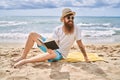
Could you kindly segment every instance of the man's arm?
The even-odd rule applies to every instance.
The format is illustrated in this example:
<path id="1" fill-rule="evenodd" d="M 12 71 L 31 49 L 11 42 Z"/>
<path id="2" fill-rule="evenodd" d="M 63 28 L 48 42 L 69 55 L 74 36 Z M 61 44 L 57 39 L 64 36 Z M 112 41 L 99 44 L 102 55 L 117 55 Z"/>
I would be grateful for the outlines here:
<path id="1" fill-rule="evenodd" d="M 89 62 L 88 57 L 86 53 L 85 48 L 81 40 L 78 40 L 76 41 L 83 55 L 86 62 Z"/>

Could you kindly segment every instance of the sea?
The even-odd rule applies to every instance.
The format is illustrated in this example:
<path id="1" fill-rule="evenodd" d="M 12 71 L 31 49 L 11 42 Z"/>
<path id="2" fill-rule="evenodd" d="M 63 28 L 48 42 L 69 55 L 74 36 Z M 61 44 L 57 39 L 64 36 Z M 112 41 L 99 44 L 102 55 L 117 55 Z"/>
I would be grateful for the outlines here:
<path id="1" fill-rule="evenodd" d="M 9 42 L 13 42 L 24 43 L 27 39 L 29 33 L 32 32 L 36 32 L 46 37 L 47 37 L 51 36 L 53 31 L 57 26 L 62 25 L 62 23 L 59 16 L 0 16 L 0 42 L 5 42 L 5 43 Z M 120 43 L 120 17 L 107 17 L 103 16 L 99 17 L 85 16 L 76 16 L 74 21 L 75 25 L 76 25 L 81 28 L 82 34 L 82 39 L 84 43 Z"/>

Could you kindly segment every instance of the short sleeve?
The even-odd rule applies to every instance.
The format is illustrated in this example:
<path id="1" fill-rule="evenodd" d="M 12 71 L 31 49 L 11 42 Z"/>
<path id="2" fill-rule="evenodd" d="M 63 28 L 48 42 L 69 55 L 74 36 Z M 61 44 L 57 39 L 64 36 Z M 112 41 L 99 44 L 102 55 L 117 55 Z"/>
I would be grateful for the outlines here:
<path id="1" fill-rule="evenodd" d="M 76 40 L 81 40 L 82 38 L 81 33 L 81 29 L 78 27 L 76 27 Z"/>

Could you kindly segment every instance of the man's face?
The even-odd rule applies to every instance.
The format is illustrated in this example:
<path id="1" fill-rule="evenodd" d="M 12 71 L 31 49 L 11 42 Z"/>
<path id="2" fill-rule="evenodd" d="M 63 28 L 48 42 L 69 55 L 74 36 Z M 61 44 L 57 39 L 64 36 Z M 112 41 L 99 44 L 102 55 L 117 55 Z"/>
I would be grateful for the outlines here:
<path id="1" fill-rule="evenodd" d="M 74 27 L 74 16 L 72 15 L 68 15 L 64 17 L 64 25 L 67 31 L 71 33 L 73 31 Z"/>

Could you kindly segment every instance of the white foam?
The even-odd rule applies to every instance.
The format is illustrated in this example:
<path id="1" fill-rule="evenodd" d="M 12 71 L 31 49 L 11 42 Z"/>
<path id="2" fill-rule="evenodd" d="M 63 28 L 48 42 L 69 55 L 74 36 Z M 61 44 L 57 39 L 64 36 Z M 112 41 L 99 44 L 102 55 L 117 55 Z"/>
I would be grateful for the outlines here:
<path id="1" fill-rule="evenodd" d="M 91 31 L 85 30 L 83 30 L 82 33 L 83 36 L 88 37 L 103 37 L 111 36 L 116 33 L 115 32 L 114 30 L 101 31 L 89 30 Z"/>
<path id="2" fill-rule="evenodd" d="M 113 30 L 120 31 L 120 28 L 114 28 L 116 27 L 112 28 Z"/>
<path id="3" fill-rule="evenodd" d="M 17 21 L 0 21 L 0 27 L 3 26 L 1 27 L 12 26 L 21 25 L 28 24 L 28 22 L 21 21 L 23 22 Z"/>
<path id="4" fill-rule="evenodd" d="M 1 33 L 0 36 L 1 39 L 26 39 L 28 35 L 29 34 L 19 33 Z"/>
<path id="5" fill-rule="evenodd" d="M 22 33 L 1 33 L 0 36 L 1 39 L 26 39 L 28 37 L 29 33 L 28 34 Z M 41 35 L 47 38 L 48 38 L 52 37 L 52 33 L 38 33 Z"/>
<path id="6" fill-rule="evenodd" d="M 112 24 L 110 23 L 101 23 L 103 24 L 97 23 L 79 23 L 76 25 L 83 27 L 92 27 L 97 26 L 101 27 L 99 26 L 104 27 L 112 27 Z"/>

